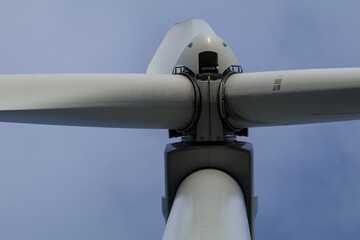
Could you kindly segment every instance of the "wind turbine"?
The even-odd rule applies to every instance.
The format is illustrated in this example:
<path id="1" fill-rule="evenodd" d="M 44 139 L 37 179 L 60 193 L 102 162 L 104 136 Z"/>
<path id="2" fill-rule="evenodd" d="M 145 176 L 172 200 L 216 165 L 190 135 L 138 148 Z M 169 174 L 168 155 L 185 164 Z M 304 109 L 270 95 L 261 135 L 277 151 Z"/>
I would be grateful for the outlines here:
<path id="1" fill-rule="evenodd" d="M 5 75 L 0 78 L 0 121 L 83 126 L 154 128 L 168 129 L 171 137 L 183 136 L 183 143 L 168 145 L 166 152 L 167 181 L 166 186 L 167 192 L 163 202 L 163 212 L 168 221 L 163 239 L 250 239 L 253 234 L 253 221 L 256 211 L 256 199 L 253 195 L 251 145 L 235 141 L 235 135 L 246 135 L 249 127 L 285 125 L 359 119 L 360 109 L 356 104 L 359 100 L 360 69 L 333 69 L 288 71 L 253 73 L 243 73 L 238 61 L 228 45 L 202 20 L 192 20 L 172 26 L 150 64 L 146 74 L 72 74 L 50 75 Z"/>

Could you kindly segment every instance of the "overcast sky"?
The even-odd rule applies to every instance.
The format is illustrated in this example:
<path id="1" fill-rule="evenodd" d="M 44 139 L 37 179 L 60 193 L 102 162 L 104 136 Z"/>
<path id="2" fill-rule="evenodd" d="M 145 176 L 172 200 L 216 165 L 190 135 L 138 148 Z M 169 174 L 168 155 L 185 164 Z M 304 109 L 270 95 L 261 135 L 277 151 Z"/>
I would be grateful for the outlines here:
<path id="1" fill-rule="evenodd" d="M 0 74 L 39 73 L 144 73 L 161 40 L 173 23 L 193 18 L 203 18 L 232 48 L 246 72 L 311 68 L 360 67 L 360 2 L 354 0 L 328 1 L 322 0 L 284 1 L 172 1 L 158 0 L 154 1 L 76 0 L 10 1 L 0 0 Z M 177 141 L 168 139 L 166 130 L 113 129 L 0 123 L 0 239 L 89 239 L 161 239 L 165 224 L 161 212 L 161 198 L 164 194 L 163 151 L 166 143 Z M 360 121 L 250 129 L 250 137 L 238 139 L 252 142 L 255 150 L 255 192 L 259 197 L 259 210 L 256 219 L 256 239 L 358 239 L 360 232 Z"/>

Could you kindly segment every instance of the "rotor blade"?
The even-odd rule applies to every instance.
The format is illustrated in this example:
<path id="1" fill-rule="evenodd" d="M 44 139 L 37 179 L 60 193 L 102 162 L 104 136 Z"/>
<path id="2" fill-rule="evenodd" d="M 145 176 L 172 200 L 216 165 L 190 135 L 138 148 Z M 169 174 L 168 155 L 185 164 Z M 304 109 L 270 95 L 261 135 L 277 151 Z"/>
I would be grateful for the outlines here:
<path id="1" fill-rule="evenodd" d="M 325 69 L 303 70 L 250 73 L 242 74 L 234 74 L 230 76 L 226 82 L 225 89 L 225 109 L 227 113 L 227 121 L 235 128 L 300 124 L 350 120 L 360 119 L 360 68 L 344 68 L 342 69 Z"/>
<path id="2" fill-rule="evenodd" d="M 152 59 L 147 69 L 147 73 L 154 74 L 171 74 L 173 69 L 175 66 L 177 61 L 185 47 L 190 43 L 192 39 L 199 35 L 203 33 L 208 32 L 214 33 L 210 26 L 204 21 L 199 19 L 193 19 L 180 23 L 174 24 L 170 29 L 166 35 Z"/>
<path id="3" fill-rule="evenodd" d="M 184 128 L 191 122 L 194 110 L 194 91 L 192 83 L 185 76 L 175 75 L 120 74 L 51 74 L 47 75 L 0 75 L 0 121 L 7 122 L 33 123 L 63 125 L 111 127 L 136 128 L 178 129 Z"/>

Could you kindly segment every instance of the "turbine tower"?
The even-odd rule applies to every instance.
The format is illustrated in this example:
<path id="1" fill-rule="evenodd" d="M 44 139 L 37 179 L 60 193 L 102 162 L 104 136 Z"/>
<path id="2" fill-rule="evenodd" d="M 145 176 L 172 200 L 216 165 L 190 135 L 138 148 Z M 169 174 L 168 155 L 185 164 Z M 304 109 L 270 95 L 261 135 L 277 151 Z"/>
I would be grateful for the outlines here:
<path id="1" fill-rule="evenodd" d="M 303 70 L 244 73 L 235 55 L 225 41 L 218 37 L 207 23 L 201 20 L 193 19 L 174 25 L 166 35 L 149 65 L 146 74 L 76 74 L 4 75 L 0 76 L 0 121 L 12 122 L 81 126 L 168 129 L 170 138 L 181 137 L 181 142 L 168 144 L 165 150 L 165 195 L 162 200 L 163 215 L 167 222 L 163 240 L 242 239 L 254 239 L 254 220 L 257 210 L 257 199 L 253 190 L 253 152 L 251 143 L 237 141 L 235 136 L 247 136 L 250 127 L 272 126 L 339 121 L 360 119 L 360 68 Z"/>

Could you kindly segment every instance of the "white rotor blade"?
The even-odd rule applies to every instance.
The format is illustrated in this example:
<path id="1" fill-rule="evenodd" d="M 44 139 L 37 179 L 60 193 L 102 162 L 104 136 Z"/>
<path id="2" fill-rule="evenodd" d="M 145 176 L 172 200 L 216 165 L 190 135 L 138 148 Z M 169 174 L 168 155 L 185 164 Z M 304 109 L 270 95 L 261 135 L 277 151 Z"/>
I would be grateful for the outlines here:
<path id="1" fill-rule="evenodd" d="M 262 126 L 269 126 L 299 124 L 351 120 L 360 119 L 360 68 L 346 68 L 342 69 L 325 69 L 282 71 L 236 74 L 230 76 L 226 82 L 225 89 L 225 109 L 227 113 L 227 119 L 232 126 L 238 128 Z"/>
<path id="2" fill-rule="evenodd" d="M 161 43 L 158 49 L 152 59 L 147 69 L 147 73 L 154 74 L 171 74 L 174 67 L 175 67 L 176 63 L 182 52 L 192 39 L 199 35 L 203 33 L 208 32 L 214 33 L 210 26 L 204 21 L 199 19 L 193 19 L 180 23 L 174 24 L 170 29 Z"/>
<path id="3" fill-rule="evenodd" d="M 47 75 L 0 75 L 0 121 L 11 122 L 34 123 L 62 125 L 90 126 L 136 128 L 157 128 L 164 129 L 185 128 L 192 120 L 194 109 L 194 91 L 192 83 L 185 76 L 175 75 L 120 74 L 51 74 Z"/>

